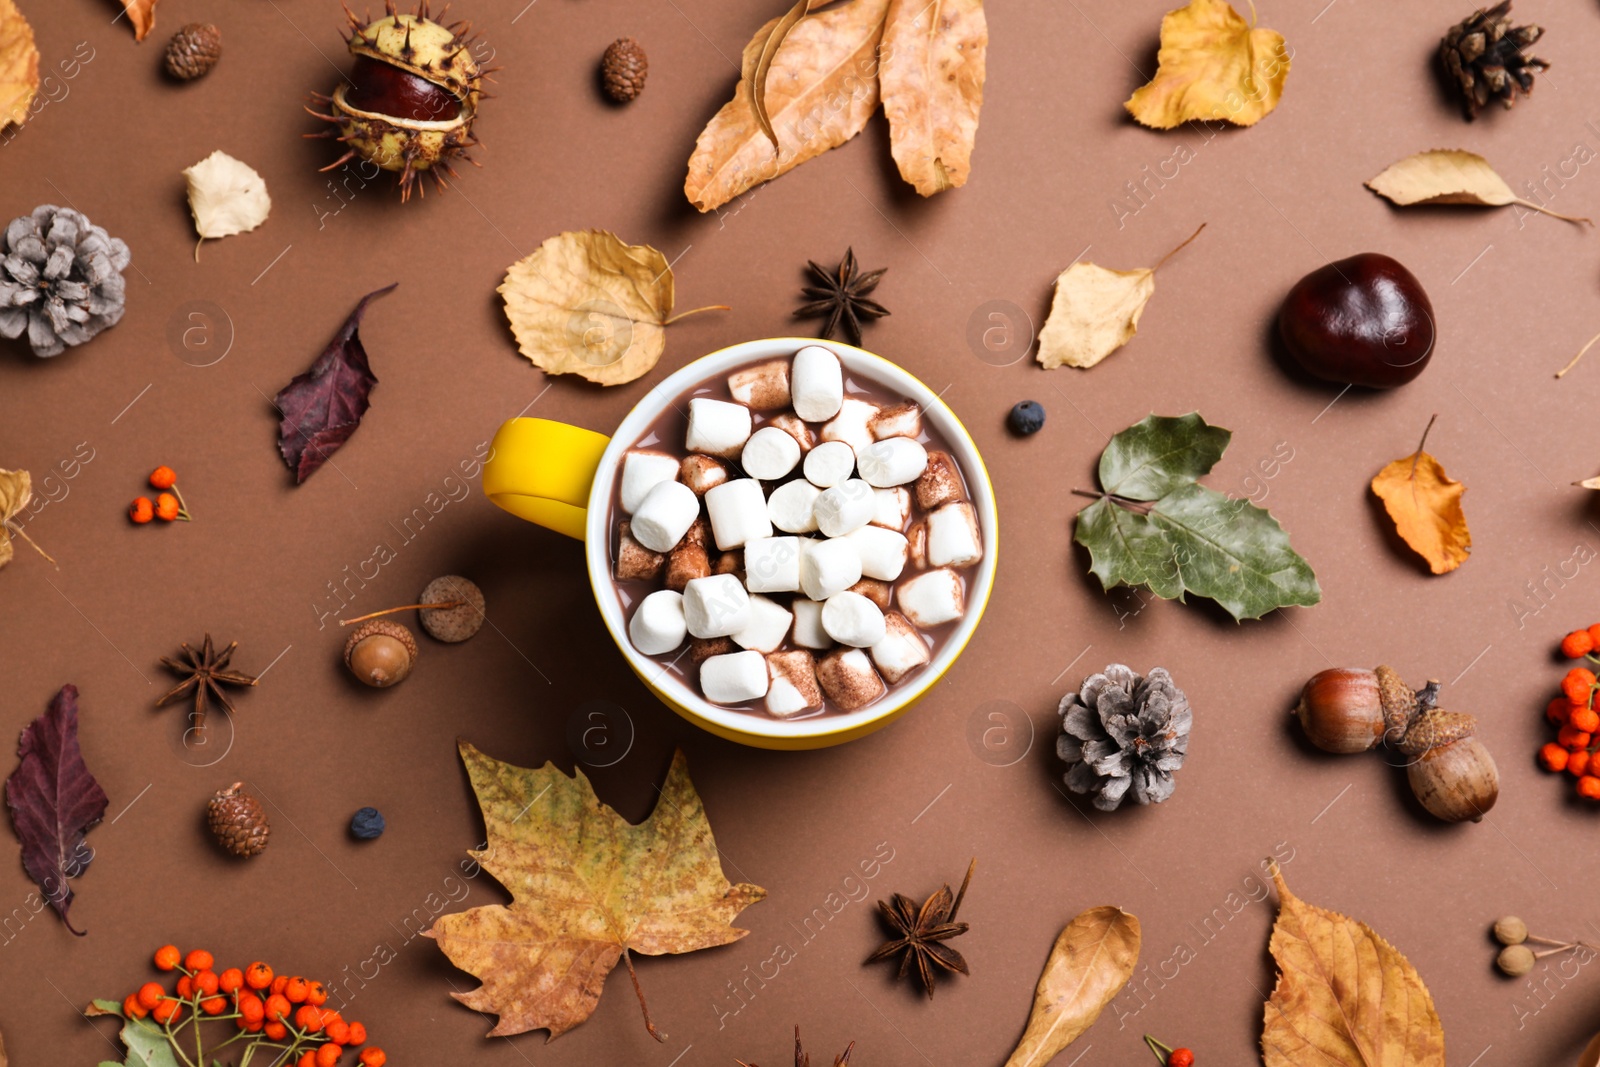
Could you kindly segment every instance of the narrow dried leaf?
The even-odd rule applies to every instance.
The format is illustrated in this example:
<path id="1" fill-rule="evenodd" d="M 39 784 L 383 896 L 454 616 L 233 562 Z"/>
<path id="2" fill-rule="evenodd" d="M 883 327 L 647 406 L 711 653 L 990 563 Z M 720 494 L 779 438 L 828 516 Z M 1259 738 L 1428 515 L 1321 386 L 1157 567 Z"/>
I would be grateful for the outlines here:
<path id="1" fill-rule="evenodd" d="M 552 764 L 531 770 L 496 761 L 464 742 L 459 749 L 484 818 L 488 844 L 471 855 L 514 895 L 510 906 L 490 905 L 440 917 L 429 933 L 455 965 L 483 981 L 478 990 L 452 996 L 472 1009 L 500 1016 L 490 1037 L 548 1028 L 551 1040 L 587 1019 L 598 1004 L 606 977 L 627 951 L 651 955 L 688 952 L 734 942 L 749 932 L 730 926 L 737 914 L 766 896 L 759 886 L 728 883 L 701 800 L 691 784 L 682 752 L 676 753 L 654 811 L 636 826 L 599 801 L 581 769 L 570 779 Z"/>
<path id="2" fill-rule="evenodd" d="M 254 169 L 218 149 L 203 160 L 185 169 L 183 173 L 187 181 L 189 204 L 200 239 L 219 238 L 253 230 L 269 217 L 271 203 L 264 181 Z"/>
<path id="3" fill-rule="evenodd" d="M 26 471 L 0 469 L 0 568 L 4 567 L 14 557 L 14 548 L 11 538 L 10 520 L 29 504 L 32 495 L 30 474 Z"/>
<path id="4" fill-rule="evenodd" d="M 1447 476 L 1440 462 L 1420 447 L 1416 452 L 1388 463 L 1372 480 L 1371 489 L 1382 501 L 1401 538 L 1428 562 L 1433 574 L 1443 574 L 1458 568 L 1470 555 L 1471 539 L 1461 503 L 1465 485 Z"/>
<path id="5" fill-rule="evenodd" d="M 158 0 L 121 0 L 122 5 L 135 32 L 136 41 L 143 41 L 155 25 L 155 10 Z"/>
<path id="6" fill-rule="evenodd" d="M 1129 980 L 1137 963 L 1141 944 L 1141 927 L 1136 917 L 1110 905 L 1086 910 L 1071 921 L 1058 936 L 1036 988 L 1033 1007 L 1023 1036 L 1004 1067 L 1042 1067 L 1088 1029 Z"/>
<path id="7" fill-rule="evenodd" d="M 880 88 L 885 116 L 890 124 L 892 154 L 903 178 L 925 197 L 966 184 L 983 100 L 988 34 L 982 0 L 890 0 L 880 50 Z"/>
<path id="8" fill-rule="evenodd" d="M 747 64 L 741 71 L 741 84 L 749 90 L 752 111 L 762 131 L 776 149 L 779 145 L 777 135 L 771 124 L 765 101 L 767 77 L 773 60 L 782 44 L 796 24 L 815 9 L 824 5 L 831 0 L 797 0 L 792 8 L 769 26 L 758 50 L 746 49 L 743 58 Z"/>
<path id="9" fill-rule="evenodd" d="M 1137 121 L 1153 128 L 1170 129 L 1190 121 L 1223 121 L 1250 127 L 1277 108 L 1291 62 L 1282 36 L 1273 30 L 1251 27 L 1226 0 L 1193 0 L 1185 7 L 1167 12 L 1161 24 L 1157 74 L 1148 84 L 1135 91 L 1124 105 Z"/>
<path id="10" fill-rule="evenodd" d="M 764 104 L 777 145 L 765 132 L 755 112 L 750 82 L 768 40 L 783 19 L 768 21 L 743 50 L 741 79 L 733 98 L 718 111 L 699 136 L 689 163 L 684 195 L 702 212 L 713 210 L 749 190 L 856 136 L 879 105 L 878 50 L 889 0 L 848 0 L 840 5 L 798 20 L 773 56 L 764 82 Z"/>
<path id="11" fill-rule="evenodd" d="M 1280 898 L 1280 911 L 1270 939 L 1270 950 L 1281 972 L 1266 1006 L 1262 1042 L 1265 1067 L 1306 1067 L 1309 1063 L 1331 1067 L 1445 1067 L 1443 1029 L 1427 988 L 1408 960 L 1367 925 L 1304 902 L 1290 893 L 1275 862 L 1271 870 Z"/>
<path id="12" fill-rule="evenodd" d="M 1516 196 L 1510 187 L 1482 156 L 1465 150 L 1436 149 L 1418 153 L 1398 161 L 1365 183 L 1370 190 L 1400 206 L 1420 204 L 1443 204 L 1489 206 L 1521 205 L 1537 212 L 1575 223 L 1589 223 L 1590 219 L 1561 215 Z"/>
<path id="13" fill-rule="evenodd" d="M 32 28 L 12 0 L 0 0 L 0 132 L 12 124 L 20 125 L 25 121 L 39 85 L 39 55 Z"/>

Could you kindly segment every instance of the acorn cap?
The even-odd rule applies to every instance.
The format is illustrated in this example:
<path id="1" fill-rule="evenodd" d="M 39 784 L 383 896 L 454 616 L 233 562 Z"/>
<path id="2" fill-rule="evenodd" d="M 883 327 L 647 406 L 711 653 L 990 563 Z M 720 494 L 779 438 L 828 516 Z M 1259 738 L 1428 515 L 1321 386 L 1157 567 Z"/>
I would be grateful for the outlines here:
<path id="1" fill-rule="evenodd" d="M 414 663 L 419 654 L 419 649 L 411 632 L 404 626 L 386 619 L 377 619 L 366 622 L 352 632 L 345 645 L 343 656 L 345 665 L 360 677 L 360 672 L 353 662 L 353 657 L 358 646 L 367 639 L 373 637 L 387 637 L 400 643 L 405 648 L 409 663 Z M 362 677 L 363 682 L 381 687 L 394 684 L 402 680 L 409 671 L 409 665 L 407 671 L 390 680 L 379 682 Z"/>
<path id="2" fill-rule="evenodd" d="M 459 575 L 446 575 L 435 579 L 426 586 L 419 596 L 419 603 L 442 603 L 462 601 L 456 608 L 422 609 L 419 614 L 422 627 L 431 637 L 449 644 L 467 640 L 480 630 L 485 620 L 485 602 L 483 594 L 476 584 Z"/>

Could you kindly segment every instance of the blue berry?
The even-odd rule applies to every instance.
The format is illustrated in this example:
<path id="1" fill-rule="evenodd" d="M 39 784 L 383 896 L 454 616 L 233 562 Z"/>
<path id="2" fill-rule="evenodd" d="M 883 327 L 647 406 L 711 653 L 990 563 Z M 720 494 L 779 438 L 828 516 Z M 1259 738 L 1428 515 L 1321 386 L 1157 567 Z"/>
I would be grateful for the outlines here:
<path id="1" fill-rule="evenodd" d="M 363 807 L 355 813 L 350 824 L 350 830 L 353 836 L 362 840 L 370 840 L 379 837 L 384 831 L 386 827 L 385 819 L 379 811 L 372 807 Z"/>
<path id="2" fill-rule="evenodd" d="M 1009 430 L 1019 436 L 1031 435 L 1042 429 L 1046 418 L 1045 410 L 1038 402 L 1029 400 L 1017 403 L 1010 411 L 1007 420 Z"/>

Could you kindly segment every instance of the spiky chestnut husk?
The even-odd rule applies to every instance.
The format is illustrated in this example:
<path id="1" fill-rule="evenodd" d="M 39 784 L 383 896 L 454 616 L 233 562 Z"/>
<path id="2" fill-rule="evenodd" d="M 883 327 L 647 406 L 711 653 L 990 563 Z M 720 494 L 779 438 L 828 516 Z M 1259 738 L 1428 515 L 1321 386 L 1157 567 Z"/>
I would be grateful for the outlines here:
<path id="1" fill-rule="evenodd" d="M 446 26 L 430 19 L 426 0 L 415 14 L 398 13 L 393 0 L 387 0 L 385 18 L 365 22 L 345 8 L 351 27 L 348 46 L 356 61 L 345 84 L 338 86 L 331 95 L 313 94 L 328 113 L 306 108 L 313 115 L 333 125 L 331 130 L 306 136 L 330 138 L 348 146 L 344 154 L 323 170 L 332 170 L 356 158 L 399 174 L 402 201 L 408 200 L 413 188 L 422 193 L 418 175 L 427 172 L 442 190 L 446 185 L 444 174 L 459 178 L 451 163 L 455 156 L 477 165 L 465 151 L 480 142 L 471 134 L 486 75 L 471 54 L 468 25 L 459 22 Z"/>

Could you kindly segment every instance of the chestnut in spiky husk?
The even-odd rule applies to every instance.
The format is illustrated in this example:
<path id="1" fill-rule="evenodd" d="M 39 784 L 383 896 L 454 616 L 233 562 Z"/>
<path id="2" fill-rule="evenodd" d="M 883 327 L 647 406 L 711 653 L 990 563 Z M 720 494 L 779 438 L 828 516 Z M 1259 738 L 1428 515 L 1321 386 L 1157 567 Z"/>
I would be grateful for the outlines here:
<path id="1" fill-rule="evenodd" d="M 306 136 L 330 138 L 348 146 L 344 155 L 322 170 L 331 170 L 357 158 L 399 174 L 402 201 L 407 200 L 422 171 L 431 175 L 442 190 L 446 185 L 443 174 L 459 177 L 450 163 L 455 156 L 474 163 L 465 150 L 479 143 L 472 133 L 485 75 L 471 54 L 468 25 L 459 22 L 446 26 L 430 19 L 426 0 L 415 14 L 397 13 L 394 0 L 387 0 L 385 17 L 365 23 L 346 8 L 352 29 L 347 44 L 356 61 L 346 80 L 329 95 L 312 94 L 329 113 L 306 109 L 335 128 Z"/>

